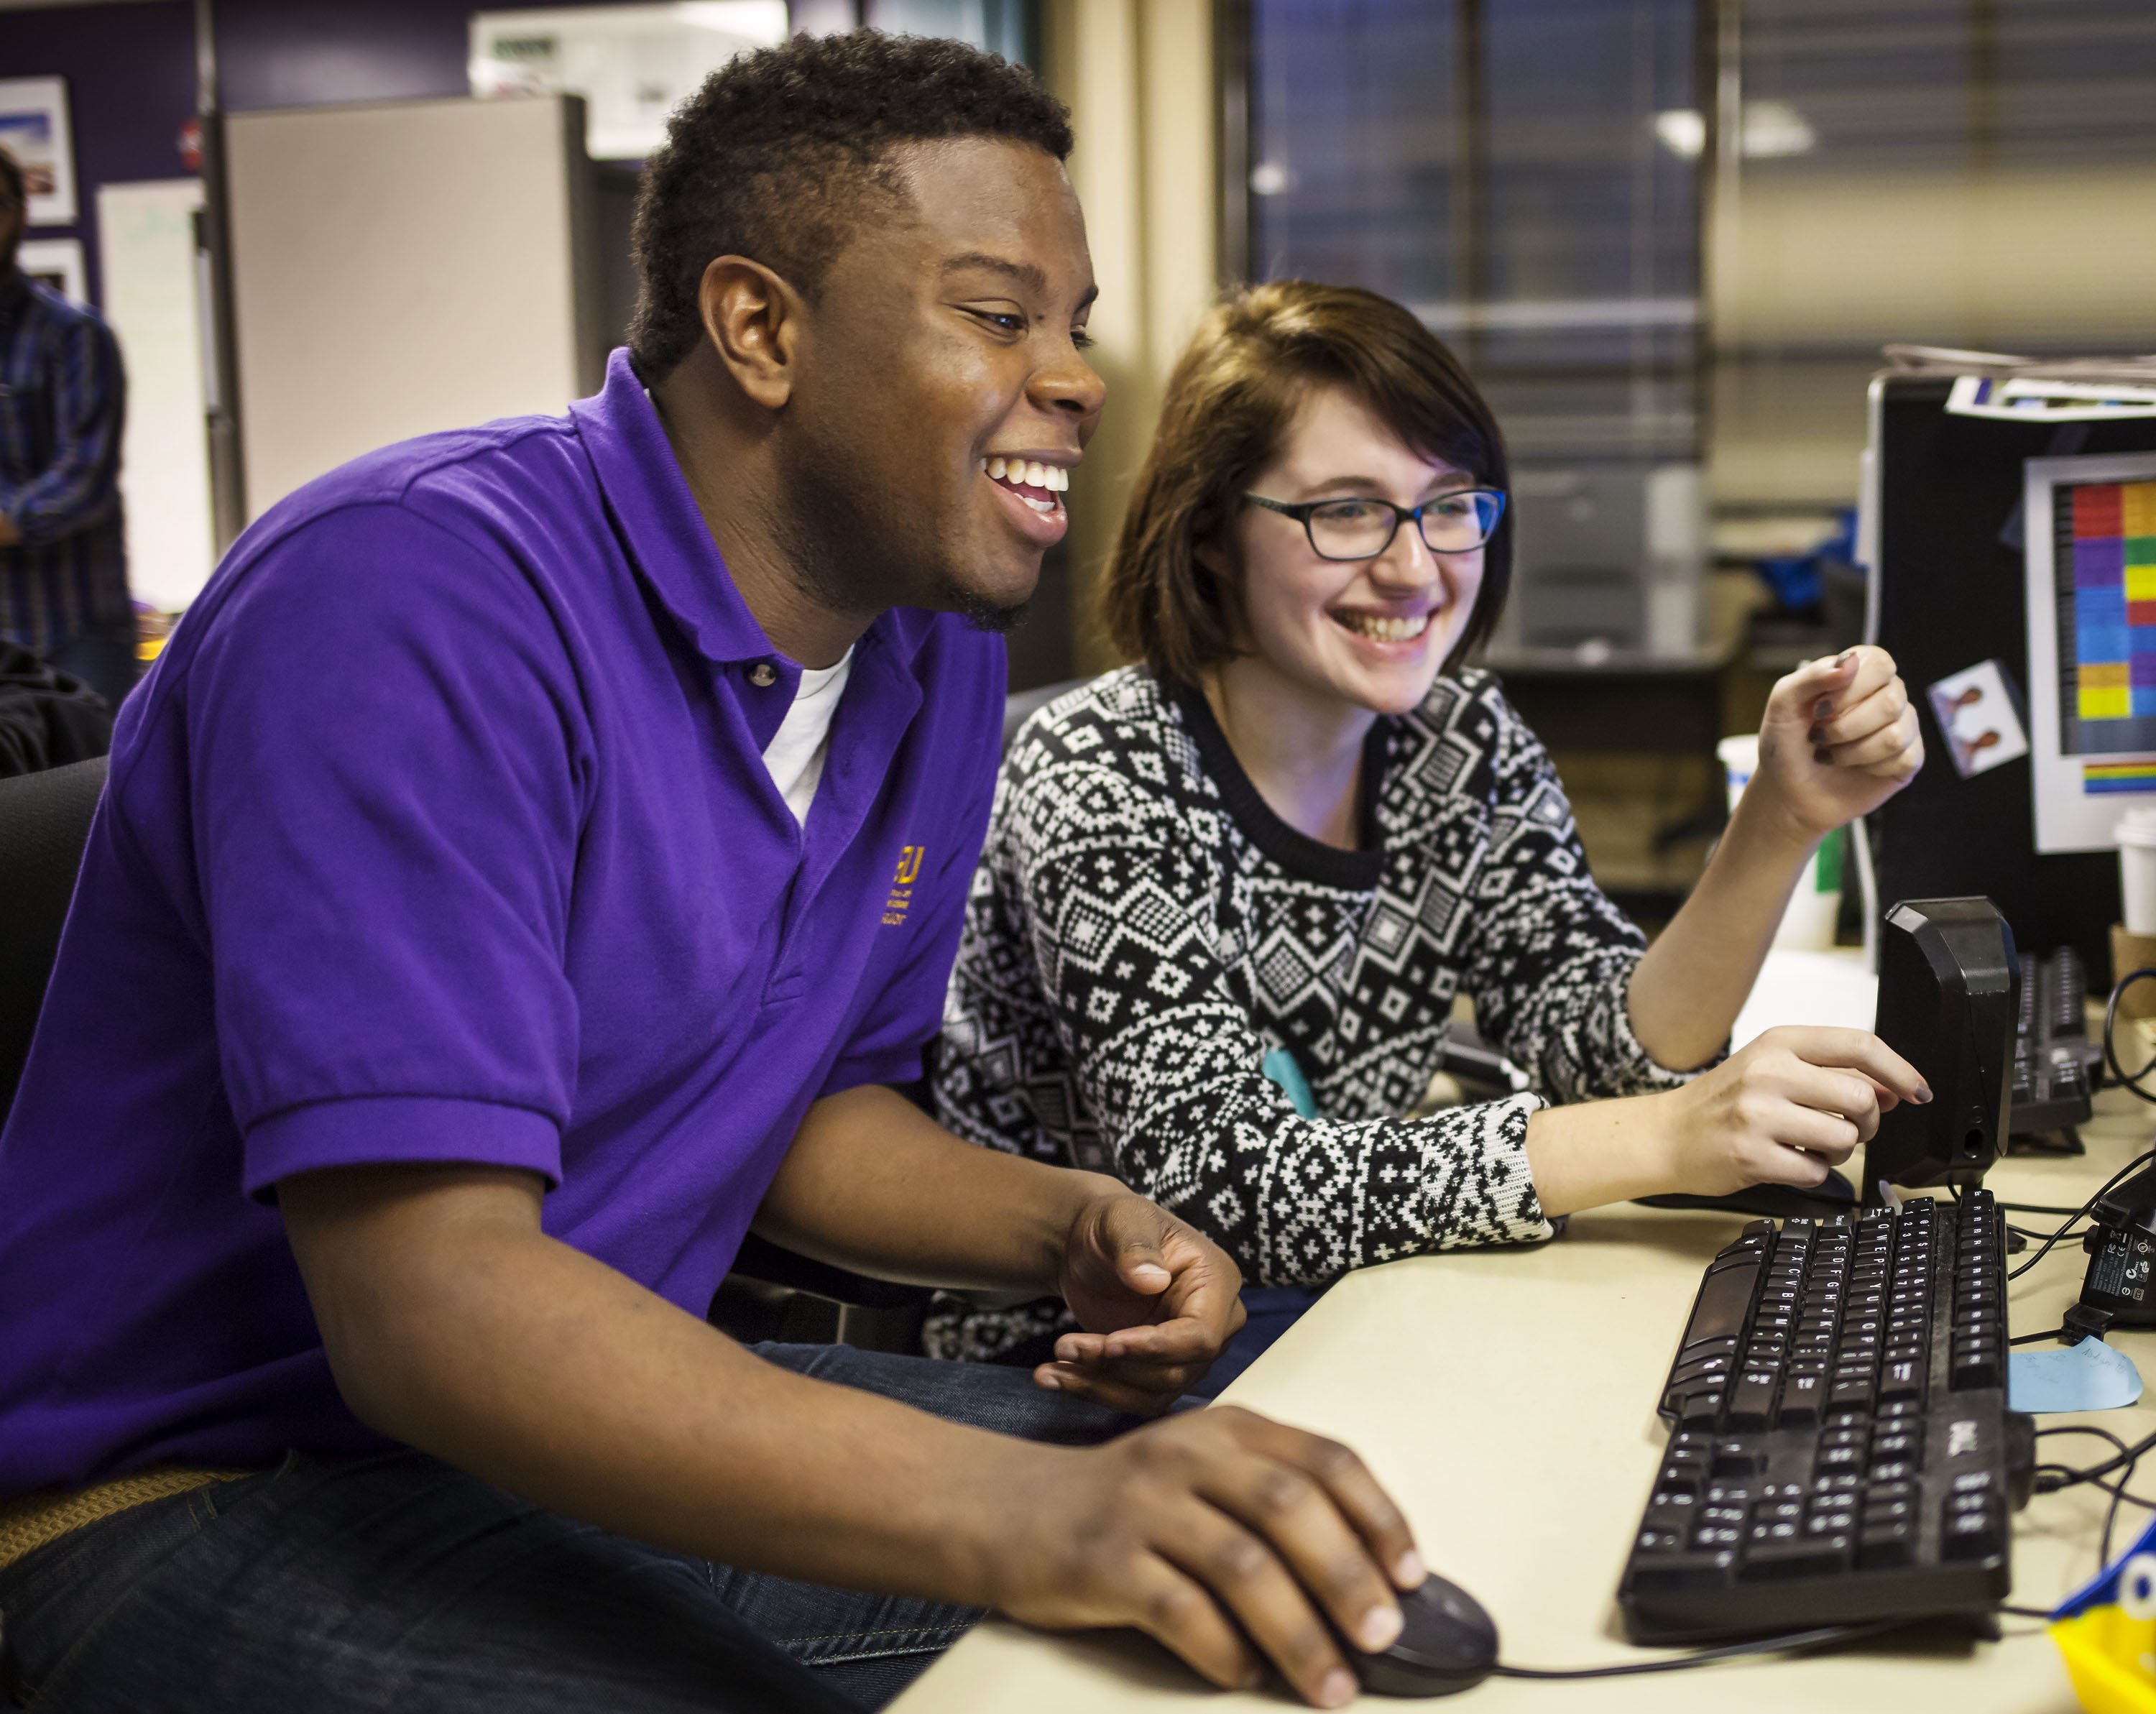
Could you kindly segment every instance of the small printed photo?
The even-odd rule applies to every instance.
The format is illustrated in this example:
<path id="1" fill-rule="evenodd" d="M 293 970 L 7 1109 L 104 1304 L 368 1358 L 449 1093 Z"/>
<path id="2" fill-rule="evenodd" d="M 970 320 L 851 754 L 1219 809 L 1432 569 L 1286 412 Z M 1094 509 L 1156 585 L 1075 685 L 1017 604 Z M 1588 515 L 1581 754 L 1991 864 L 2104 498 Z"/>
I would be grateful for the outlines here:
<path id="1" fill-rule="evenodd" d="M 2028 754 L 2030 747 L 2018 695 L 2010 685 L 2002 664 L 1994 659 L 1943 678 L 1928 687 L 1928 696 L 1958 773 L 1967 779 Z"/>
<path id="2" fill-rule="evenodd" d="M 30 227 L 73 225 L 77 217 L 64 82 L 58 78 L 0 80 L 0 142 L 20 166 L 24 177 Z"/>

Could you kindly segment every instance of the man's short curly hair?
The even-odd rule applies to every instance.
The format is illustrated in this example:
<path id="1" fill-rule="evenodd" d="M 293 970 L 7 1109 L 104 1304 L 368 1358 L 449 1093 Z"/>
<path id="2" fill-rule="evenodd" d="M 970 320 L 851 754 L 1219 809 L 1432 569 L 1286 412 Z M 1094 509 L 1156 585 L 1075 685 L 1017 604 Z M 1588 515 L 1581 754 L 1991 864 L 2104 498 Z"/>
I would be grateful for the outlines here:
<path id="1" fill-rule="evenodd" d="M 978 136 L 1030 144 L 1062 161 L 1073 146 L 1068 111 L 1024 69 L 957 41 L 857 31 L 836 36 L 797 36 L 781 45 L 740 57 L 714 74 L 670 121 L 666 144 L 649 162 L 639 194 L 632 243 L 642 286 L 628 337 L 634 364 L 648 384 L 666 376 L 703 337 L 698 290 L 708 263 L 722 254 L 742 254 L 772 267 L 814 301 L 827 270 L 873 198 L 896 203 L 904 192 L 886 157 L 896 145 Z"/>

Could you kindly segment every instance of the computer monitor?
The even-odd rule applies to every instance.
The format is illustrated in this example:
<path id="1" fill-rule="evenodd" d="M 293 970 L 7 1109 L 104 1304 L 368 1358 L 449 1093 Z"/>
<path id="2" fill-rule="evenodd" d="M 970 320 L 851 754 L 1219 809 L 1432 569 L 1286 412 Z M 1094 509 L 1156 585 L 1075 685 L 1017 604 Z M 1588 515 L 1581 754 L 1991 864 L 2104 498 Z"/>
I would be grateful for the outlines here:
<path id="1" fill-rule="evenodd" d="M 1924 692 L 1928 686 L 1987 659 L 1999 659 L 2025 690 L 2030 664 L 2024 548 L 2026 531 L 2052 528 L 2054 521 L 2024 516 L 2027 460 L 2156 449 L 2156 417 L 2061 423 L 1958 414 L 1947 409 L 1953 376 L 1887 374 L 1871 388 L 1871 442 L 1861 545 L 1872 568 L 1871 637 L 1892 652 L 1919 712 L 1929 759 L 1916 778 L 1868 819 L 1873 909 L 1892 901 L 1983 894 L 2011 921 L 2023 945 L 2039 951 L 2073 945 L 2094 981 L 2110 967 L 2109 926 L 2119 920 L 2118 862 L 2110 851 L 2039 852 L 2032 811 L 2031 762 L 2025 757 L 1962 778 Z"/>

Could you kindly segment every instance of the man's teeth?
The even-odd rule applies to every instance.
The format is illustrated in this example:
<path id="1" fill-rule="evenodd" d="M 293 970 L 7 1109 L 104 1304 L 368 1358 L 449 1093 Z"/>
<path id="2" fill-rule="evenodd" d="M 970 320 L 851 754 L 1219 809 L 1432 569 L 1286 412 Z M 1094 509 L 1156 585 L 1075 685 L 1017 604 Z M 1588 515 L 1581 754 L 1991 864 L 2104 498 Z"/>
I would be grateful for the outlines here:
<path id="1" fill-rule="evenodd" d="M 997 456 L 983 459 L 982 469 L 991 479 L 1055 492 L 1068 490 L 1069 470 L 1042 463 Z"/>
<path id="2" fill-rule="evenodd" d="M 1395 618 L 1362 613 L 1336 613 L 1335 618 L 1346 628 L 1376 640 L 1402 642 L 1419 637 L 1428 627 L 1431 614 L 1425 613 L 1410 617 Z"/>

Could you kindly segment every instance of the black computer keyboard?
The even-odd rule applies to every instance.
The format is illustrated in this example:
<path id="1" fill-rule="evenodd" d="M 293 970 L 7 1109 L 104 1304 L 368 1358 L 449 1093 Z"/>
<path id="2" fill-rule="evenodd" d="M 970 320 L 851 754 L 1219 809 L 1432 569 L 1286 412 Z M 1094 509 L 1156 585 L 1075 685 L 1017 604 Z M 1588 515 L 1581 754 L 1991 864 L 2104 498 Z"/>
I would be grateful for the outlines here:
<path id="1" fill-rule="evenodd" d="M 2030 1138 L 2040 1152 L 2081 1152 L 2075 1129 L 2091 1117 L 2092 1092 L 2102 1083 L 2102 1049 L 2088 1039 L 2086 1016 L 2087 989 L 2082 965 L 2073 948 L 2065 947 L 2025 967 L 2015 1041 L 2010 1132 L 2015 1138 Z"/>
<path id="2" fill-rule="evenodd" d="M 1672 1433 L 1619 1591 L 1629 1631 L 1638 1642 L 1677 1642 L 1902 1617 L 1986 1611 L 2010 1592 L 2008 1510 L 2025 1501 L 2034 1450 L 2031 1421 L 2005 1409 L 2006 1315 L 2003 1219 L 1990 1193 L 1976 1188 L 1957 1203 L 1914 1197 L 1897 1211 L 1752 1224 L 1708 1266 L 1660 1406 Z"/>

